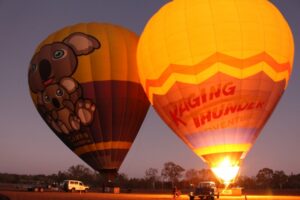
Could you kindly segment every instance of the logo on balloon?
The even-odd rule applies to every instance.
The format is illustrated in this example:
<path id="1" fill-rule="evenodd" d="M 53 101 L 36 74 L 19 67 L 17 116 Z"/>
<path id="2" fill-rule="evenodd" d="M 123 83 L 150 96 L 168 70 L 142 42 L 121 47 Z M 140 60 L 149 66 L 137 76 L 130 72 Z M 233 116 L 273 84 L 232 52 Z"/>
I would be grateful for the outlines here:
<path id="1" fill-rule="evenodd" d="M 252 98 L 247 94 L 240 92 L 241 88 L 237 84 L 232 81 L 224 83 L 220 83 L 216 85 L 206 86 L 199 86 L 200 89 L 196 90 L 187 97 L 189 98 L 183 98 L 173 102 L 166 106 L 166 112 L 169 113 L 170 120 L 178 127 L 193 127 L 197 129 L 199 128 L 203 131 L 216 129 L 221 127 L 224 128 L 230 127 L 236 123 L 233 121 L 242 121 L 242 115 L 237 118 L 233 119 L 229 116 L 236 113 L 247 112 L 254 110 L 263 110 L 265 107 L 265 103 L 266 99 L 262 98 Z M 251 119 L 251 116 L 246 117 Z"/>
<path id="2" fill-rule="evenodd" d="M 82 125 L 87 125 L 92 124 L 94 112 L 96 108 L 95 104 L 89 99 L 83 98 L 81 85 L 72 76 L 76 71 L 78 63 L 77 56 L 87 55 L 100 48 L 100 42 L 92 36 L 79 32 L 71 34 L 61 42 L 56 42 L 42 46 L 40 50 L 33 57 L 30 64 L 29 75 L 28 74 L 30 90 L 37 95 L 37 108 L 39 112 L 53 130 L 59 133 L 69 134 L 80 129 Z"/>
<path id="3" fill-rule="evenodd" d="M 234 95 L 236 87 L 232 82 L 229 82 L 223 85 L 219 84 L 216 86 L 211 86 L 209 90 L 205 88 L 200 89 L 200 94 L 193 93 L 188 99 L 184 99 L 179 101 L 175 103 L 173 109 L 169 111 L 171 117 L 176 125 L 179 126 L 180 124 L 186 126 L 186 122 L 182 119 L 181 119 L 186 112 L 192 112 L 202 106 L 202 105 L 209 104 L 212 100 L 220 98 L 221 96 L 225 96 Z"/>

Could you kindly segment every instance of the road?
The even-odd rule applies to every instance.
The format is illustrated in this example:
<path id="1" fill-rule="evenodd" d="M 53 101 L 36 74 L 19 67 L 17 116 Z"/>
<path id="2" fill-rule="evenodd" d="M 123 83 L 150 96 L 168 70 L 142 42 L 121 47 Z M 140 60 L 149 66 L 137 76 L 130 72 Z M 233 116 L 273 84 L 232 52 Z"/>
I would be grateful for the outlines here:
<path id="1" fill-rule="evenodd" d="M 75 193 L 53 192 L 45 192 L 41 193 L 27 192 L 0 191 L 0 200 L 7 200 L 4 196 L 8 197 L 11 200 L 97 200 L 101 199 L 106 200 L 152 200 L 150 199 L 157 200 L 161 200 L 172 199 L 172 195 L 160 194 L 118 194 L 96 193 Z M 245 199 L 250 200 L 300 200 L 300 196 L 270 196 L 262 195 L 258 196 L 250 195 Z M 244 196 L 233 197 L 225 196 L 221 196 L 219 200 L 245 200 Z M 182 195 L 176 200 L 187 200 L 189 199 L 187 195 Z"/>

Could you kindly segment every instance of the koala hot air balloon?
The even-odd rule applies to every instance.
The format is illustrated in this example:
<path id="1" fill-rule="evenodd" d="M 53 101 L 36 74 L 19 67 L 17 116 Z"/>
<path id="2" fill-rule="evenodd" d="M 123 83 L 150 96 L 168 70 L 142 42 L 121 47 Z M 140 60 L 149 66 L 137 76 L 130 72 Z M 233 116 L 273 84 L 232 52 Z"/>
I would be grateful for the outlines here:
<path id="1" fill-rule="evenodd" d="M 173 0 L 161 8 L 148 22 L 140 38 L 137 55 L 140 78 L 145 91 L 150 101 L 160 116 L 173 131 L 201 158 L 205 161 L 220 180 L 226 184 L 232 182 L 238 173 L 240 165 L 251 148 L 284 92 L 287 86 L 292 70 L 294 51 L 293 37 L 288 24 L 276 7 L 269 0 Z"/>
<path id="2" fill-rule="evenodd" d="M 58 137 L 77 155 L 94 169 L 105 175 L 108 180 L 112 180 L 116 174 L 135 138 L 147 112 L 149 106 L 149 102 L 139 82 L 136 63 L 136 52 L 138 37 L 132 32 L 119 26 L 102 23 L 83 23 L 67 27 L 52 34 L 39 45 L 31 60 L 28 75 L 28 81 L 33 102 L 41 116 Z"/>

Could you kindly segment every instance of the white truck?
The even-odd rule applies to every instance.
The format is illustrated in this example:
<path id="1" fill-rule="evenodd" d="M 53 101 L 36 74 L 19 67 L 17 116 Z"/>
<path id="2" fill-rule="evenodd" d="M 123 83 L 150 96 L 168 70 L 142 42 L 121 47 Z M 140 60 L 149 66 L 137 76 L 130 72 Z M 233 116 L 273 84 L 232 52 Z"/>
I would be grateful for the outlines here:
<path id="1" fill-rule="evenodd" d="M 82 192 L 80 191 L 87 192 L 89 190 L 89 186 L 84 185 L 81 181 L 75 180 L 64 180 L 63 185 L 63 190 L 67 192 L 73 192 L 78 191 Z"/>

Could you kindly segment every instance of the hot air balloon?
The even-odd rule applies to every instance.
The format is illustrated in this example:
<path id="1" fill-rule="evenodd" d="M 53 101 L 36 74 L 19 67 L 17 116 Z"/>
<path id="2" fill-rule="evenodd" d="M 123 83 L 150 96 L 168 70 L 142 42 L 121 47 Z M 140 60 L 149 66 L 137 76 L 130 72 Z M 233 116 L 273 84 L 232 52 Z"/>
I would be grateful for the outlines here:
<path id="1" fill-rule="evenodd" d="M 219 180 L 226 184 L 232 182 L 237 175 L 241 164 L 246 155 L 250 150 L 286 88 L 291 74 L 294 54 L 293 36 L 287 22 L 273 4 L 267 0 L 172 0 L 154 14 L 145 27 L 140 39 L 137 52 L 138 65 L 141 82 L 150 101 L 160 116 L 173 131 L 200 157 L 208 164 Z"/>
<path id="2" fill-rule="evenodd" d="M 139 81 L 136 60 L 136 51 L 138 39 L 135 33 L 119 26 L 103 23 L 82 23 L 64 28 L 50 35 L 38 46 L 30 63 L 28 75 L 28 81 L 33 102 L 41 116 L 58 137 L 76 154 L 94 169 L 105 175 L 109 181 L 113 179 L 132 144 L 146 115 L 149 106 L 149 102 Z"/>

